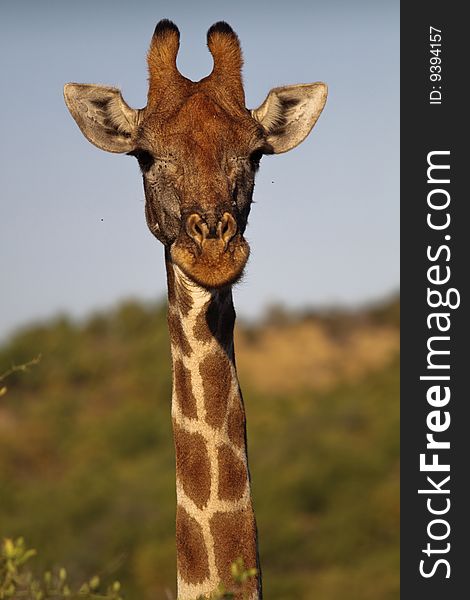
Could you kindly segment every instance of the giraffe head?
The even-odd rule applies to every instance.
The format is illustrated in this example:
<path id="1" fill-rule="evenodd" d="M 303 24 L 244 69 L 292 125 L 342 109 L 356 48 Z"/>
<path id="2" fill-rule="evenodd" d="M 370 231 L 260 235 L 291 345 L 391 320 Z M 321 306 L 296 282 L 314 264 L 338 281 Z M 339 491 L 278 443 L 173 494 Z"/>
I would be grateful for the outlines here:
<path id="1" fill-rule="evenodd" d="M 212 74 L 194 83 L 179 73 L 176 62 L 179 45 L 179 31 L 171 21 L 164 20 L 157 23 L 148 54 L 149 84 L 147 107 L 134 110 L 127 105 L 118 89 L 96 85 L 69 83 L 64 88 L 65 101 L 74 119 L 87 139 L 102 150 L 136 156 L 142 172 L 146 199 L 145 212 L 150 231 L 164 244 L 172 261 L 191 279 L 205 288 L 219 288 L 233 283 L 241 276 L 249 255 L 249 246 L 243 236 L 251 206 L 255 175 L 262 155 L 285 152 L 297 146 L 311 131 L 325 104 L 328 89 L 322 82 L 273 88 L 261 106 L 253 110 L 246 109 L 241 74 L 242 56 L 238 37 L 226 22 L 218 22 L 208 30 L 207 41 L 214 62 Z"/>

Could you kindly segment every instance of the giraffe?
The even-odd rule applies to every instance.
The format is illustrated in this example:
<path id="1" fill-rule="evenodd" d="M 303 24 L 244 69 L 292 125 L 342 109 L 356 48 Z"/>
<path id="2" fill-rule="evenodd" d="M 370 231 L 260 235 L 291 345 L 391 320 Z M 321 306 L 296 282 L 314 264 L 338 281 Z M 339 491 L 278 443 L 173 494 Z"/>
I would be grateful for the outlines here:
<path id="1" fill-rule="evenodd" d="M 149 79 L 147 105 L 140 110 L 129 107 L 116 87 L 70 83 L 63 88 L 66 105 L 85 137 L 100 149 L 136 156 L 143 176 L 146 221 L 151 232 L 164 246 L 168 292 L 168 321 L 171 347 L 173 382 L 171 410 L 176 458 L 176 532 L 178 600 L 209 598 L 221 585 L 230 586 L 230 564 L 239 557 L 247 568 L 256 568 L 256 575 L 236 597 L 259 600 L 262 594 L 256 523 L 252 504 L 247 452 L 245 411 L 236 371 L 233 337 L 235 317 L 231 288 L 242 276 L 250 251 L 244 235 L 251 206 L 255 175 L 263 154 L 283 153 L 297 146 L 310 133 L 326 102 L 327 86 L 321 82 L 273 88 L 258 109 L 246 109 L 241 72 L 243 62 L 239 39 L 230 26 L 222 21 L 214 24 L 207 32 L 207 44 L 213 58 L 212 74 L 194 83 L 181 74 L 176 65 L 180 34 L 175 24 L 164 18 L 155 29 L 147 56 Z"/>

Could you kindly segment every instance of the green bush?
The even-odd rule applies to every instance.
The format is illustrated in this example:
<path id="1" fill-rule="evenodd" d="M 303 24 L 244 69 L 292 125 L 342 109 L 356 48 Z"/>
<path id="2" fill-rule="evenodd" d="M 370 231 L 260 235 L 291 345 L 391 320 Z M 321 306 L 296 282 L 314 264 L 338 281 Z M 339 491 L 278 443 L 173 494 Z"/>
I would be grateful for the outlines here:
<path id="1" fill-rule="evenodd" d="M 106 591 L 100 591 L 101 583 L 99 576 L 94 576 L 84 583 L 76 587 L 68 583 L 67 571 L 63 568 L 59 568 L 54 571 L 46 571 L 40 576 L 35 576 L 26 564 L 36 555 L 36 550 L 27 548 L 22 537 L 15 540 L 7 538 L 2 541 L 0 548 L 0 600 L 12 599 L 37 600 L 52 600 L 65 599 L 72 600 L 73 598 L 90 599 L 122 600 L 120 593 L 120 583 L 116 581 L 109 585 Z"/>

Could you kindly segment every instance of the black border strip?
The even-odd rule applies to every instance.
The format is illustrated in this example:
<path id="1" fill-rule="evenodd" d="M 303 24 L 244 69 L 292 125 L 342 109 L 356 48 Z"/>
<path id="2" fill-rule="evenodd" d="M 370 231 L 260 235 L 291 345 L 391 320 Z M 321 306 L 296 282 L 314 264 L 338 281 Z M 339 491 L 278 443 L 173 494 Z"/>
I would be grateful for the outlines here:
<path id="1" fill-rule="evenodd" d="M 466 208 L 470 203 L 464 184 L 469 167 L 465 163 L 470 153 L 464 146 L 463 139 L 469 129 L 463 107 L 468 79 L 464 62 L 469 53 L 467 42 L 470 36 L 462 12 L 462 4 L 432 1 L 401 4 L 401 267 L 402 271 L 401 432 L 402 469 L 401 598 L 408 600 L 460 599 L 469 596 L 466 580 L 470 569 L 469 531 L 470 515 L 470 442 L 469 395 L 464 377 L 470 370 L 468 311 L 470 260 L 470 225 L 465 218 Z M 460 296 L 460 307 L 430 307 L 427 288 L 440 291 L 443 298 L 450 288 L 450 303 L 455 304 Z M 439 464 L 449 464 L 450 471 L 420 471 L 420 455 L 424 452 L 428 465 L 437 453 Z M 450 449 L 426 449 L 428 433 L 434 433 L 433 439 L 450 442 Z M 437 55 L 440 59 L 442 81 L 431 81 L 430 75 L 440 70 L 431 68 L 431 58 Z M 430 46 L 430 26 L 441 30 L 441 45 Z M 428 161 L 451 165 L 449 170 L 433 169 L 427 178 Z M 444 385 L 450 389 L 450 401 L 439 406 L 438 394 L 444 394 Z M 441 104 L 430 104 L 430 91 L 442 93 Z M 430 208 L 427 201 L 445 204 L 448 195 L 449 206 L 441 210 Z M 449 326 L 448 332 L 438 331 L 438 317 L 428 317 L 432 313 L 448 314 L 439 320 L 441 327 Z M 434 230 L 427 222 L 429 212 L 432 224 L 442 225 L 450 218 L 449 227 Z M 426 394 L 431 386 L 439 386 L 431 398 L 437 400 L 432 407 Z M 420 376 L 448 376 L 449 380 L 420 380 Z M 429 354 L 428 342 L 432 349 L 449 350 L 449 354 Z M 450 273 L 449 282 L 432 284 L 428 278 L 443 279 Z M 450 493 L 418 493 L 419 489 L 438 491 L 435 486 Z M 444 428 L 443 432 L 433 432 L 430 426 Z M 439 304 L 439 296 L 434 294 L 430 301 Z M 450 339 L 430 340 L 434 336 L 446 336 Z M 439 102 L 439 94 L 434 92 L 432 101 Z M 430 513 L 429 507 L 437 512 L 447 510 L 440 515 Z M 437 151 L 450 153 L 428 155 Z M 428 532 L 442 540 L 432 539 Z M 450 426 L 443 427 L 450 417 Z M 431 368 L 438 365 L 450 368 Z"/>

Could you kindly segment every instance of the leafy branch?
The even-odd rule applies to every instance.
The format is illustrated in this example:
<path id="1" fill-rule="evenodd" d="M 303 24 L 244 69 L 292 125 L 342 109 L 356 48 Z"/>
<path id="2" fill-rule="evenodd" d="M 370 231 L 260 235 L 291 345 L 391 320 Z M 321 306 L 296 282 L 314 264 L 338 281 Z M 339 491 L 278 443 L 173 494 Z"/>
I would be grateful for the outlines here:
<path id="1" fill-rule="evenodd" d="M 230 587 L 230 589 L 226 589 L 222 584 L 214 595 L 211 596 L 210 600 L 232 600 L 241 593 L 244 599 L 248 599 L 249 595 L 247 588 L 247 582 L 252 578 L 256 576 L 257 572 L 256 568 L 245 568 L 243 558 L 239 558 L 231 564 L 231 574 L 233 583 Z M 204 600 L 204 598 L 200 598 L 197 600 Z"/>
<path id="2" fill-rule="evenodd" d="M 31 366 L 35 366 L 39 363 L 41 359 L 41 355 L 39 355 L 28 362 L 20 365 L 12 365 L 12 367 L 6 371 L 0 374 L 0 383 L 14 373 L 19 372 L 26 372 Z M 0 397 L 6 394 L 8 388 L 4 385 L 0 387 Z"/>
<path id="3" fill-rule="evenodd" d="M 8 538 L 1 541 L 0 552 L 0 600 L 54 600 L 79 598 L 83 600 L 96 600 L 100 599 L 113 600 L 122 600 L 120 593 L 120 583 L 116 581 L 108 587 L 105 592 L 100 592 L 101 583 L 99 577 L 95 576 L 75 590 L 68 582 L 67 573 L 64 568 L 60 568 L 53 572 L 47 570 L 40 578 L 36 578 L 24 565 L 37 554 L 35 550 L 27 548 L 22 537 L 14 540 Z"/>

